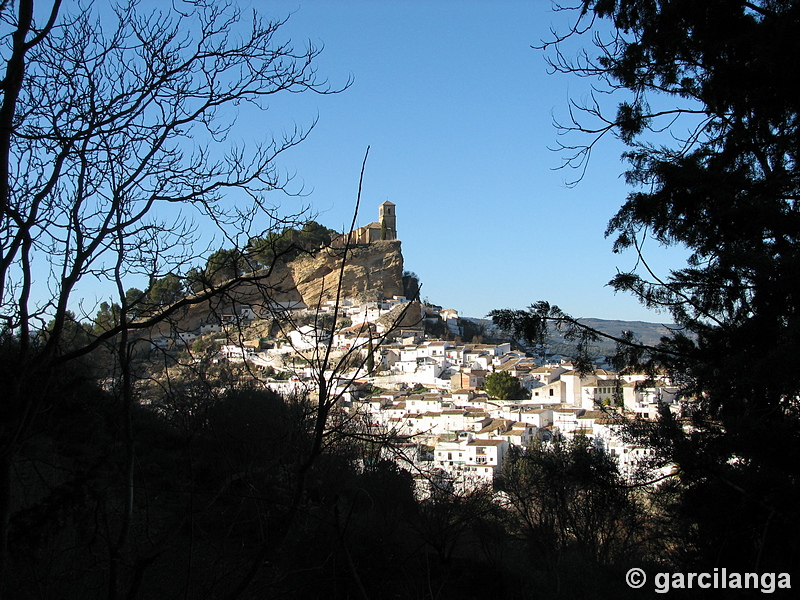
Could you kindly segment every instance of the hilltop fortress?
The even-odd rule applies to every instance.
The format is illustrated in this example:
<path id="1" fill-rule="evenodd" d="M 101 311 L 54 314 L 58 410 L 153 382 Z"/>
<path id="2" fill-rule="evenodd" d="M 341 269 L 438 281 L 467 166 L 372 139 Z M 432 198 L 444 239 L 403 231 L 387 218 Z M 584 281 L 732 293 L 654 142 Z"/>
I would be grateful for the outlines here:
<path id="1" fill-rule="evenodd" d="M 380 241 L 386 241 L 397 240 L 396 209 L 396 205 L 390 201 L 386 201 L 379 206 L 379 217 L 378 222 L 373 222 L 368 224 L 353 231 L 350 237 L 351 244 L 368 244 Z"/>

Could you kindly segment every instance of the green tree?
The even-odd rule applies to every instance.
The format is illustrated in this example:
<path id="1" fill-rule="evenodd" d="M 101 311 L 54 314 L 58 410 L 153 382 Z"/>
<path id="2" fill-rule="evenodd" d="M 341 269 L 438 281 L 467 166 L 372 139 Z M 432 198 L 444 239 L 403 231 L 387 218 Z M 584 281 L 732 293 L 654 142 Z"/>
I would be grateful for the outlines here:
<path id="1" fill-rule="evenodd" d="M 279 234 L 271 232 L 265 236 L 257 236 L 250 239 L 248 243 L 245 251 L 248 258 L 254 265 L 260 268 L 268 268 L 275 263 L 276 255 L 276 247 Z"/>
<path id="2" fill-rule="evenodd" d="M 174 274 L 170 273 L 165 276 L 154 281 L 148 293 L 150 303 L 155 307 L 166 307 L 180 300 L 185 295 L 185 288 L 182 279 Z"/>
<path id="3" fill-rule="evenodd" d="M 145 310 L 146 298 L 145 292 L 135 287 L 131 287 L 126 290 L 124 299 L 126 306 L 128 315 L 132 321 L 144 315 Z"/>
<path id="4" fill-rule="evenodd" d="M 302 238 L 302 245 L 305 250 L 310 252 L 330 244 L 332 237 L 336 232 L 312 220 L 304 224 L 301 230 Z"/>
<path id="5" fill-rule="evenodd" d="M 579 143 L 565 145 L 567 164 L 581 169 L 605 134 L 615 135 L 628 146 L 626 179 L 633 189 L 608 226 L 607 235 L 615 236 L 614 251 L 631 250 L 639 254 L 639 271 L 620 273 L 610 283 L 616 290 L 632 292 L 648 307 L 668 311 L 678 328 L 656 348 L 647 348 L 625 336 L 619 339 L 625 362 L 642 367 L 665 369 L 682 386 L 686 412 L 693 420 L 691 435 L 666 412 L 656 427 L 639 427 L 638 438 L 649 440 L 665 461 L 680 466 L 684 511 L 693 516 L 702 534 L 693 540 L 709 563 L 779 571 L 797 551 L 800 494 L 800 462 L 796 461 L 800 430 L 796 400 L 800 395 L 800 299 L 800 99 L 793 86 L 800 52 L 800 3 L 795 1 L 702 2 L 634 0 L 583 0 L 569 39 L 591 30 L 598 52 L 583 51 L 574 61 L 564 50 L 564 38 L 546 44 L 555 70 L 595 78 L 600 91 L 623 96 L 613 109 L 599 95 L 572 111 L 564 133 L 584 136 Z M 598 332 L 578 333 L 581 324 L 556 308 L 541 302 L 525 313 L 495 315 L 528 338 L 540 338 L 548 322 L 556 322 L 588 341 Z M 651 270 L 641 249 L 648 238 L 690 250 L 687 266 L 662 275 Z"/>
<path id="6" fill-rule="evenodd" d="M 117 303 L 110 304 L 105 301 L 101 303 L 93 323 L 93 331 L 97 333 L 101 333 L 109 330 L 115 327 L 119 324 L 120 312 L 120 307 Z"/>
<path id="7" fill-rule="evenodd" d="M 484 389 L 492 397 L 504 400 L 518 398 L 522 389 L 519 379 L 511 375 L 506 371 L 498 371 L 487 375 L 485 379 Z"/>
<path id="8" fill-rule="evenodd" d="M 220 249 L 209 256 L 206 264 L 205 273 L 207 280 L 214 284 L 218 284 L 228 280 L 235 279 L 245 272 L 245 266 L 241 252 L 237 249 Z"/>
<path id="9" fill-rule="evenodd" d="M 285 262 L 291 261 L 302 254 L 312 253 L 331 244 L 332 237 L 336 232 L 312 220 L 304 224 L 300 230 L 288 226 L 281 233 L 271 232 L 264 236 L 257 236 L 250 239 L 245 252 L 246 259 L 249 265 L 255 268 L 271 268 L 276 261 Z"/>
<path id="10" fill-rule="evenodd" d="M 118 327 L 121 321 L 121 305 L 115 302 L 102 301 L 93 320 L 93 331 L 98 335 Z M 125 301 L 128 319 L 134 320 L 144 315 L 147 294 L 141 290 L 131 287 L 125 293 Z M 174 280 L 165 282 L 157 281 L 151 289 L 151 295 L 161 296 L 173 302 L 182 297 L 182 283 L 179 290 L 176 286 Z"/>
<path id="11" fill-rule="evenodd" d="M 417 274 L 411 271 L 404 271 L 402 276 L 403 294 L 408 300 L 419 300 L 419 296 L 421 285 L 419 277 Z"/>
<path id="12" fill-rule="evenodd" d="M 469 319 L 461 319 L 459 323 L 462 333 L 461 337 L 464 342 L 469 343 L 481 343 L 485 332 L 484 326 Z"/>

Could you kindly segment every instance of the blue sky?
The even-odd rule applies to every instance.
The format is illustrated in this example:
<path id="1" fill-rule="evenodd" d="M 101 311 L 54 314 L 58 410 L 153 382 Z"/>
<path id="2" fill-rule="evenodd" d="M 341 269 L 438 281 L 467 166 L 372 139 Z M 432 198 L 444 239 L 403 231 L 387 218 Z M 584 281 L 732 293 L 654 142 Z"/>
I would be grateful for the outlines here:
<path id="1" fill-rule="evenodd" d="M 336 96 L 297 95 L 277 100 L 263 118 L 265 130 L 277 132 L 295 122 L 301 125 L 320 119 L 307 141 L 281 157 L 281 167 L 296 175 L 295 184 L 302 184 L 321 223 L 340 230 L 349 222 L 355 201 L 360 167 L 367 145 L 371 148 L 364 181 L 359 226 L 377 219 L 377 205 L 388 199 L 396 204 L 406 270 L 417 272 L 423 284 L 422 297 L 467 316 L 481 317 L 494 308 L 522 308 L 539 299 L 548 301 L 577 316 L 633 320 L 667 321 L 668 317 L 645 309 L 633 298 L 605 286 L 618 270 L 628 270 L 637 262 L 634 255 L 614 255 L 604 227 L 629 192 L 621 178 L 620 144 L 610 139 L 596 149 L 583 180 L 575 188 L 566 185 L 577 173 L 558 169 L 562 156 L 550 150 L 559 141 L 553 118 L 566 118 L 568 100 L 585 97 L 589 82 L 575 77 L 550 74 L 542 52 L 532 48 L 554 27 L 564 30 L 566 14 L 553 12 L 549 2 L 358 2 L 297 0 L 253 4 L 265 15 L 280 17 L 292 13 L 282 32 L 298 44 L 308 41 L 326 46 L 318 62 L 319 72 L 337 86 L 353 76 L 351 88 Z M 682 253 L 659 251 L 653 244 L 647 256 L 662 273 L 681 264 Z"/>
<path id="2" fill-rule="evenodd" d="M 274 196 L 287 214 L 308 203 L 320 223 L 341 231 L 349 225 L 356 198 L 360 168 L 367 145 L 371 148 L 366 169 L 358 226 L 377 220 L 378 205 L 387 199 L 395 203 L 406 269 L 420 275 L 423 298 L 466 316 L 482 317 L 495 308 L 521 308 L 544 299 L 576 316 L 632 320 L 667 321 L 670 317 L 644 309 L 632 296 L 614 293 L 606 284 L 618 270 L 629 270 L 636 262 L 635 255 L 614 255 L 604 233 L 607 221 L 624 201 L 628 190 L 622 180 L 621 144 L 610 139 L 596 149 L 582 181 L 575 188 L 566 185 L 577 173 L 558 169 L 562 156 L 550 150 L 560 139 L 552 121 L 566 118 L 569 100 L 586 98 L 590 82 L 576 77 L 550 74 L 542 51 L 531 48 L 549 36 L 551 27 L 564 31 L 569 15 L 553 12 L 549 1 L 403 1 L 241 0 L 240 5 L 257 9 L 265 18 L 288 19 L 277 35 L 279 40 L 291 39 L 297 47 L 309 42 L 325 48 L 317 62 L 318 72 L 336 87 L 354 81 L 348 89 L 337 95 L 297 94 L 271 97 L 269 111 L 255 115 L 241 113 L 246 134 L 261 139 L 319 121 L 307 140 L 279 157 L 278 168 L 295 177 L 289 187 L 307 194 L 302 199 Z M 649 247 L 647 257 L 661 274 L 681 265 L 683 253 Z M 144 9 L 160 5 L 146 0 Z"/>

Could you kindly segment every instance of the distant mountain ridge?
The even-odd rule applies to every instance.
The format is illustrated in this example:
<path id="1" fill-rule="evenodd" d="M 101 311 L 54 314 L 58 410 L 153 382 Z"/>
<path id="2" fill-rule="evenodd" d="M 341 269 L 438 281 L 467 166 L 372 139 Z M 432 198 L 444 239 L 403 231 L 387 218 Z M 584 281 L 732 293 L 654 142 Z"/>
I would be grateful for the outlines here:
<path id="1" fill-rule="evenodd" d="M 670 328 L 676 326 L 664 324 L 640 321 L 610 320 L 589 318 L 580 318 L 579 322 L 604 333 L 618 337 L 623 331 L 628 331 L 632 332 L 636 339 L 642 343 L 648 345 L 655 345 L 659 343 L 662 337 L 670 335 L 671 331 Z M 614 346 L 613 342 L 609 340 L 604 345 Z"/>
<path id="2" fill-rule="evenodd" d="M 623 332 L 630 331 L 640 343 L 653 346 L 658 344 L 662 337 L 670 335 L 672 325 L 641 321 L 612 320 L 592 318 L 579 318 L 579 322 L 593 329 L 619 338 Z M 569 355 L 574 348 L 574 343 L 567 342 L 561 334 L 551 328 L 547 340 L 549 353 Z M 598 355 L 605 356 L 615 352 L 615 342 L 601 337 L 594 345 L 593 352 Z M 499 333 L 490 319 L 465 317 L 465 319 L 484 326 L 486 330 L 492 332 L 496 335 Z"/>

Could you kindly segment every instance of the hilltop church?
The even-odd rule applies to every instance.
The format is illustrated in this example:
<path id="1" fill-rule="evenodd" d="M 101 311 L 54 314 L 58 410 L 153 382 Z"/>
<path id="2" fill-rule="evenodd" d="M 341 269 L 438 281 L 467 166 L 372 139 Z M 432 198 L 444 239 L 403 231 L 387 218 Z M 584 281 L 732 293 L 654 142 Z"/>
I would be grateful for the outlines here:
<path id="1" fill-rule="evenodd" d="M 390 201 L 386 201 L 379 206 L 379 220 L 354 230 L 351 239 L 353 244 L 367 244 L 382 240 L 397 240 L 396 217 L 396 205 Z"/>

